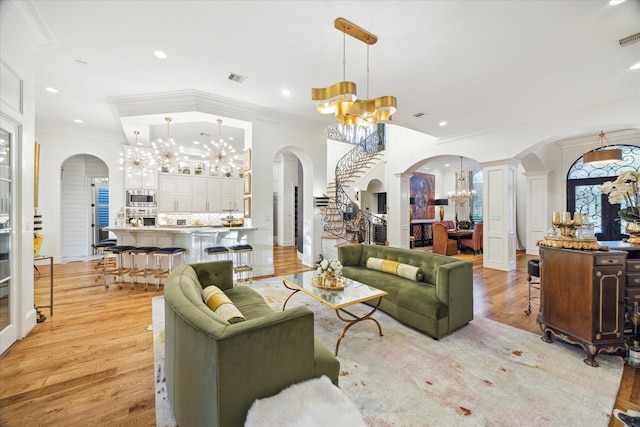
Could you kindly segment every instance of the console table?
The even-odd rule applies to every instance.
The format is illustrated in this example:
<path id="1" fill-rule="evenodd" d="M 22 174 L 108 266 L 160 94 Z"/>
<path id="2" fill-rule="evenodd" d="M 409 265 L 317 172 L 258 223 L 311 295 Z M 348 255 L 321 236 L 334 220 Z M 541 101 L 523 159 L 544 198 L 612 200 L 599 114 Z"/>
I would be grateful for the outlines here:
<path id="1" fill-rule="evenodd" d="M 50 304 L 47 306 L 39 306 L 39 308 L 49 308 L 51 317 L 53 314 L 53 286 L 54 282 L 53 275 L 53 256 L 48 256 L 40 255 L 34 257 L 34 267 L 36 261 L 49 260 L 50 270 Z M 37 266 L 36 269 L 37 271 Z"/>
<path id="2" fill-rule="evenodd" d="M 544 334 L 542 339 L 551 344 L 553 335 L 567 342 L 581 346 L 588 355 L 584 362 L 591 366 L 599 366 L 594 357 L 600 353 L 614 353 L 628 350 L 623 335 L 623 321 L 625 286 L 625 266 L 627 253 L 623 251 L 583 251 L 540 246 L 540 279 L 541 283 L 540 312 L 536 320 Z"/>

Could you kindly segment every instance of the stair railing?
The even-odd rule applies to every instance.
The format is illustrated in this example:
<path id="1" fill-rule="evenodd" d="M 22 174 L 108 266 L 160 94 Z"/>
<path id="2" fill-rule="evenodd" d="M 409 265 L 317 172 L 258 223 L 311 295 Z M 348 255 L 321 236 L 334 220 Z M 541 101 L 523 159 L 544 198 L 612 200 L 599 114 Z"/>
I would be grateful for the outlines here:
<path id="1" fill-rule="evenodd" d="M 323 214 L 324 231 L 353 243 L 365 242 L 370 244 L 374 239 L 374 225 L 379 224 L 382 220 L 378 217 L 361 209 L 358 204 L 353 201 L 347 193 L 348 180 L 365 167 L 380 151 L 384 150 L 386 145 L 385 136 L 385 129 L 383 124 L 379 124 L 374 131 L 369 133 L 338 161 L 335 170 L 335 183 L 336 189 L 335 198 L 330 200 L 329 205 Z M 358 130 L 350 130 L 344 128 L 356 128 L 344 126 L 342 130 L 342 135 L 353 135 L 357 135 Z M 337 139 L 334 134 L 329 133 L 330 137 Z"/>

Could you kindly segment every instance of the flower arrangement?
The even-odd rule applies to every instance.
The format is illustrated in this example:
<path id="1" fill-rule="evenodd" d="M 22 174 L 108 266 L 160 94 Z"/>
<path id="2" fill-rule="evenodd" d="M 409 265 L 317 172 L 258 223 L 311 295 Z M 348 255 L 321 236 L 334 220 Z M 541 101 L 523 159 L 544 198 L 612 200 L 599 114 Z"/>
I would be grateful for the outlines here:
<path id="1" fill-rule="evenodd" d="M 339 260 L 331 260 L 323 259 L 319 264 L 317 270 L 318 275 L 331 275 L 340 276 L 342 272 L 343 267 Z"/>
<path id="2" fill-rule="evenodd" d="M 612 204 L 620 204 L 625 202 L 626 206 L 618 212 L 620 218 L 628 222 L 636 222 L 640 221 L 639 201 L 638 192 L 638 180 L 640 176 L 640 172 L 630 171 L 621 174 L 613 181 L 608 181 L 603 183 L 600 190 L 604 194 L 608 194 L 608 201 Z"/>

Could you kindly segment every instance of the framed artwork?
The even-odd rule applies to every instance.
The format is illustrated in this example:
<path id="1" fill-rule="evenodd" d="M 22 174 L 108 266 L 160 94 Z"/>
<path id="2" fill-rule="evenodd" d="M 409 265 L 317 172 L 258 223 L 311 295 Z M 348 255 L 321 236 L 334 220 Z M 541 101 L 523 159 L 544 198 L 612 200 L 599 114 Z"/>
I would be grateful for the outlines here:
<path id="1" fill-rule="evenodd" d="M 435 218 L 435 207 L 428 202 L 435 199 L 435 176 L 433 175 L 420 173 L 414 173 L 410 179 L 410 200 L 412 201 L 411 208 L 414 219 L 431 219 Z"/>
<path id="2" fill-rule="evenodd" d="M 243 165 L 243 170 L 245 171 L 250 170 L 252 166 L 251 163 L 251 148 L 245 148 L 243 151 L 244 156 Z"/>
<path id="3" fill-rule="evenodd" d="M 251 173 L 249 172 L 244 172 L 243 176 L 244 188 L 244 195 L 250 195 L 251 193 Z"/>
<path id="4" fill-rule="evenodd" d="M 244 201 L 243 206 L 244 204 L 244 217 L 247 218 L 251 218 L 251 197 L 249 196 L 245 196 L 243 200 Z"/>

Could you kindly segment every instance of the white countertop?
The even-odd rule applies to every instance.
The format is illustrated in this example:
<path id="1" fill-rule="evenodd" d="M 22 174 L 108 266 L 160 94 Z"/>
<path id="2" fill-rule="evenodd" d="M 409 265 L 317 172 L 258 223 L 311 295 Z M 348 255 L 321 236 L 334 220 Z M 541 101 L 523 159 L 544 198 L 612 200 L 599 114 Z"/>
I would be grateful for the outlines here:
<path id="1" fill-rule="evenodd" d="M 256 227 L 227 227 L 211 225 L 211 226 L 146 226 L 141 227 L 125 226 L 114 226 L 106 228 L 106 230 L 116 232 L 120 231 L 131 232 L 148 232 L 183 233 L 215 233 L 237 231 L 249 231 L 256 230 Z"/>

